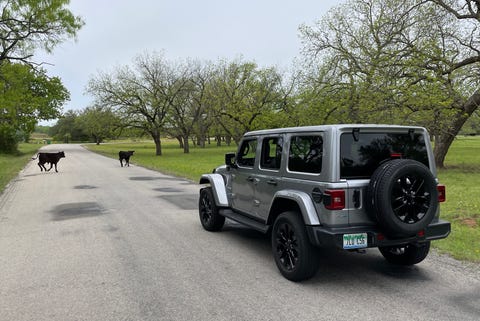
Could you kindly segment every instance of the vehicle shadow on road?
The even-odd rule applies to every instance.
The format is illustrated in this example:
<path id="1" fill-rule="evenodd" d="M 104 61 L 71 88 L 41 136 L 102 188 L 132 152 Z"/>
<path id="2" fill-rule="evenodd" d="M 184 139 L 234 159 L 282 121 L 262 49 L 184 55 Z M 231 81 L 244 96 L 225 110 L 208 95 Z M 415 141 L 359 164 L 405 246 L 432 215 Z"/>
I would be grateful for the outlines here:
<path id="1" fill-rule="evenodd" d="M 431 280 L 427 271 L 421 264 L 413 266 L 397 266 L 389 263 L 384 259 L 376 248 L 367 249 L 364 253 L 345 251 L 341 249 L 323 248 L 319 248 L 320 262 L 319 270 L 313 278 L 302 283 L 314 285 L 315 284 L 328 284 L 359 283 L 371 284 L 374 279 L 377 287 L 382 280 L 389 281 L 401 280 L 405 282 L 425 282 Z M 265 261 L 269 260 L 273 261 L 273 257 L 270 242 L 270 234 L 263 234 L 232 221 L 228 220 L 222 230 L 222 234 L 229 238 L 229 242 L 235 241 L 240 246 L 247 248 L 248 251 L 254 251 L 257 256 L 265 257 Z"/>

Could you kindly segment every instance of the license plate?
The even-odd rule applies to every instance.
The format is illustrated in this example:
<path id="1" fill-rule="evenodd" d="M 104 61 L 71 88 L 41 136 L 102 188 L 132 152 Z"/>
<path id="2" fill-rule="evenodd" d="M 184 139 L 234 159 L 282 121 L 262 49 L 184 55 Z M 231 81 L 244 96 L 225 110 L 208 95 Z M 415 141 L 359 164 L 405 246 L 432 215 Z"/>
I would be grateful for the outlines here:
<path id="1" fill-rule="evenodd" d="M 344 234 L 343 237 L 343 248 L 345 249 L 349 249 L 366 248 L 368 245 L 368 241 L 367 233 L 360 233 L 356 234 Z"/>

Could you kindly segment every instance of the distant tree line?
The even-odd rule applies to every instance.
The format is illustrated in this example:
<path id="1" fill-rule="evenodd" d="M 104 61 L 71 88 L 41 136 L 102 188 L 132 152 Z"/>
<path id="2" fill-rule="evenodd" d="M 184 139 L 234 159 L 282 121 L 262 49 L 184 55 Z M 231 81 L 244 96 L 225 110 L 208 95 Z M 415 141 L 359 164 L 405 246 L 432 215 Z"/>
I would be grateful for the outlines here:
<path id="1" fill-rule="evenodd" d="M 259 68 L 255 63 L 238 60 L 230 62 L 207 63 L 191 60 L 180 62 L 169 62 L 160 53 L 139 55 L 131 66 L 119 67 L 110 73 L 101 73 L 90 80 L 87 89 L 96 99 L 96 105 L 113 110 L 124 126 L 140 130 L 151 136 L 156 145 L 156 155 L 162 155 L 161 142 L 162 135 L 177 138 L 185 153 L 189 152 L 190 141 L 201 146 L 211 137 L 216 137 L 219 143 L 222 137 L 238 141 L 244 132 L 253 129 L 284 125 L 280 117 L 289 95 L 286 91 L 286 87 L 282 82 L 284 78 L 275 68 Z"/>
<path id="2" fill-rule="evenodd" d="M 113 139 L 118 138 L 122 131 L 122 127 L 118 117 L 110 110 L 99 107 L 89 107 L 81 111 L 69 110 L 61 117 L 59 119 L 56 124 L 49 129 L 48 134 L 53 137 L 54 140 L 65 143 L 76 142 L 84 142 L 91 141 L 100 144 L 106 139 Z"/>

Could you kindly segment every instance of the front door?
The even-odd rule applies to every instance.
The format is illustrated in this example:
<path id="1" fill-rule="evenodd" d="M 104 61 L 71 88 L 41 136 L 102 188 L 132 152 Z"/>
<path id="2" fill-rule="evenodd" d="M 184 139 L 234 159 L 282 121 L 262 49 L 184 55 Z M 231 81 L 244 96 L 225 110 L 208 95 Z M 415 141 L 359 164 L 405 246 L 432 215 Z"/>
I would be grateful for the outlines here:
<path id="1" fill-rule="evenodd" d="M 236 159 L 237 168 L 233 169 L 231 177 L 232 179 L 232 208 L 247 214 L 251 215 L 253 214 L 255 186 L 258 180 L 254 177 L 256 162 L 256 151 L 258 143 L 256 138 L 242 140 Z"/>

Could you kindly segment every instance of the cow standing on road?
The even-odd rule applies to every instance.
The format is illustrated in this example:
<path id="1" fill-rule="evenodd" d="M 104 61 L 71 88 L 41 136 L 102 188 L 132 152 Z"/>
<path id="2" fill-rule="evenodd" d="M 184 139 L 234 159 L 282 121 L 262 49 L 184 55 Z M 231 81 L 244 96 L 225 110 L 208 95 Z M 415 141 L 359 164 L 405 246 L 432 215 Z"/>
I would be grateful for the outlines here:
<path id="1" fill-rule="evenodd" d="M 129 167 L 129 162 L 130 156 L 132 156 L 134 152 L 135 151 L 120 151 L 119 154 L 119 160 L 122 168 L 123 166 L 123 160 L 125 160 L 125 165 Z"/>
<path id="2" fill-rule="evenodd" d="M 32 160 L 39 159 L 38 165 L 43 173 L 43 170 L 48 171 L 52 169 L 53 165 L 55 166 L 55 171 L 58 172 L 57 168 L 57 164 L 60 159 L 65 157 L 65 155 L 63 151 L 55 153 L 39 152 L 35 158 L 32 158 Z M 43 165 L 46 163 L 50 163 L 50 168 L 47 170 L 45 166 Z"/>

